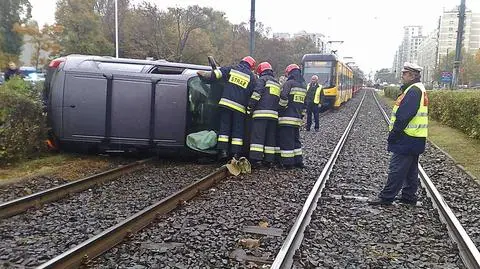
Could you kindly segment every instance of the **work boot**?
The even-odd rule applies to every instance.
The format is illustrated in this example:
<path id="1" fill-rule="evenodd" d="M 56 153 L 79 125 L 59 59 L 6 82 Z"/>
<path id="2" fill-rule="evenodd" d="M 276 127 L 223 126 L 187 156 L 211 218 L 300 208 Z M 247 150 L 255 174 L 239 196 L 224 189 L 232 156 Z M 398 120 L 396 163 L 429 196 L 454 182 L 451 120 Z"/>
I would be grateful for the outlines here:
<path id="1" fill-rule="evenodd" d="M 298 163 L 294 165 L 296 168 L 300 168 L 301 169 L 305 168 L 305 165 L 302 163 Z"/>
<path id="2" fill-rule="evenodd" d="M 390 201 L 385 200 L 381 198 L 376 197 L 378 198 L 372 198 L 366 201 L 370 205 L 390 205 L 393 203 Z"/>
<path id="3" fill-rule="evenodd" d="M 399 203 L 407 205 L 411 205 L 415 206 L 417 203 L 417 201 L 415 200 L 407 200 L 409 199 L 400 198 L 399 200 L 398 198 Z"/>
<path id="4" fill-rule="evenodd" d="M 272 162 L 264 161 L 263 164 L 266 168 L 270 168 L 274 166 L 274 163 Z"/>
<path id="5" fill-rule="evenodd" d="M 319 129 L 315 129 L 315 132 L 319 132 Z"/>
<path id="6" fill-rule="evenodd" d="M 257 169 L 261 167 L 262 166 L 262 162 L 257 160 L 251 160 L 251 168 L 253 169 Z"/>
<path id="7" fill-rule="evenodd" d="M 218 158 L 216 158 L 220 161 L 224 161 L 228 158 L 228 154 L 226 150 L 220 150 L 218 154 Z"/>

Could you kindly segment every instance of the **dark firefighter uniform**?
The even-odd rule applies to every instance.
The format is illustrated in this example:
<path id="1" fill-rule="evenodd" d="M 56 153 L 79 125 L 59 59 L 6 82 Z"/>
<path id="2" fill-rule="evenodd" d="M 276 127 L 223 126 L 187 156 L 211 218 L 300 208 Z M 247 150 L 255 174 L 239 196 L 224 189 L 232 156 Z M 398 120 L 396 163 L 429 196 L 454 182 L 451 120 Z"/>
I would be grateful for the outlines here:
<path id="1" fill-rule="evenodd" d="M 418 175 L 418 165 L 419 155 L 424 152 L 425 148 L 426 139 L 428 132 L 428 99 L 426 91 L 420 80 L 421 67 L 415 64 L 409 63 L 405 63 L 402 72 L 402 80 L 407 79 L 401 87 L 402 93 L 397 99 L 392 111 L 389 128 L 388 145 L 388 151 L 392 152 L 392 156 L 390 160 L 388 178 L 387 182 L 377 199 L 369 201 L 370 204 L 391 204 L 401 189 L 401 197 L 400 202 L 410 204 L 415 204 L 417 199 L 416 194 L 419 184 Z"/>
<path id="2" fill-rule="evenodd" d="M 306 104 L 306 111 L 307 115 L 306 130 L 309 131 L 312 124 L 312 115 L 313 113 L 314 123 L 314 128 L 317 132 L 319 129 L 319 111 L 320 97 L 322 89 L 321 85 L 318 84 L 317 80 L 313 81 L 313 76 L 312 78 L 312 82 L 307 85 L 307 94 L 305 102 Z"/>
<path id="3" fill-rule="evenodd" d="M 287 81 L 283 84 L 280 99 L 279 121 L 278 140 L 277 144 L 280 149 L 280 164 L 286 168 L 291 168 L 292 166 L 303 167 L 302 146 L 300 141 L 299 128 L 302 123 L 302 117 L 305 107 L 304 103 L 307 91 L 305 81 L 301 75 L 300 68 L 294 64 L 290 64 L 287 68 L 285 73 L 288 77 Z"/>
<path id="4" fill-rule="evenodd" d="M 255 61 L 252 57 L 248 56 L 243 58 L 241 62 L 236 66 L 222 67 L 211 72 L 198 72 L 199 75 L 209 77 L 210 80 L 218 80 L 223 79 L 226 83 L 219 103 L 220 125 L 217 142 L 217 147 L 220 151 L 220 158 L 227 158 L 229 151 L 231 155 L 239 155 L 242 151 L 244 140 L 246 109 L 249 99 L 253 91 L 255 84 L 255 78 L 251 70 L 255 65 Z"/>
<path id="5" fill-rule="evenodd" d="M 248 109 L 251 113 L 253 121 L 252 122 L 249 153 L 249 157 L 254 165 L 258 162 L 263 160 L 268 167 L 275 161 L 276 131 L 278 120 L 278 111 L 280 95 L 280 85 L 275 79 L 271 65 L 267 62 L 263 62 L 258 65 L 257 72 L 260 76 L 257 80 L 255 88 L 249 102 Z"/>

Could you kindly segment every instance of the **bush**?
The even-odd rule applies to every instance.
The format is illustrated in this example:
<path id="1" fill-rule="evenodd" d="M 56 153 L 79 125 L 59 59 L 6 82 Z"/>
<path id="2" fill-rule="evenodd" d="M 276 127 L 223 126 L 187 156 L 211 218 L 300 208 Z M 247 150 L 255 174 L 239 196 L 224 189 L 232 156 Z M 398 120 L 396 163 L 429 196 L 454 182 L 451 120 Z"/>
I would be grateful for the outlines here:
<path id="1" fill-rule="evenodd" d="M 398 99 L 397 98 L 401 93 L 401 91 L 399 87 L 397 87 L 387 86 L 384 90 L 384 92 L 385 96 L 390 98 L 394 100 Z"/>
<path id="2" fill-rule="evenodd" d="M 21 159 L 33 156 L 40 153 L 46 149 L 44 141 L 46 138 L 46 122 L 41 99 L 41 87 L 31 85 L 18 78 L 14 78 L 0 86 L 0 164 L 4 164 L 10 161 Z"/>
<path id="3" fill-rule="evenodd" d="M 430 118 L 434 119 L 444 124 L 462 131 L 470 137 L 480 139 L 480 91 L 428 91 L 429 101 L 429 112 Z"/>

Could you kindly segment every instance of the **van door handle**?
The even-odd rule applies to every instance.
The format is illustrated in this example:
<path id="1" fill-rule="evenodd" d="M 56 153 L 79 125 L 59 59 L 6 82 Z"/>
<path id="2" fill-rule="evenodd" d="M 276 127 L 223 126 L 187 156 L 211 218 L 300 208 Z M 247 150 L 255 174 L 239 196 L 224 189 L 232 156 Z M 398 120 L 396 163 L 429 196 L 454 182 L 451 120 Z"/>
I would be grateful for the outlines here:
<path id="1" fill-rule="evenodd" d="M 71 108 L 75 108 L 77 106 L 73 105 L 68 106 Z"/>

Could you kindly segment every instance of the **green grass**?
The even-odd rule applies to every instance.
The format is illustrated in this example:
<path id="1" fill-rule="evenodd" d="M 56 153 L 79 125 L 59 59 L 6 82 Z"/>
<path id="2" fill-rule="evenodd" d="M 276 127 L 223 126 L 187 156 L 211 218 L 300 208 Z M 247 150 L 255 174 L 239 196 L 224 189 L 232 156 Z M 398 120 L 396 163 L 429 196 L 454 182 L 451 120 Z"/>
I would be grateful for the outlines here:
<path id="1" fill-rule="evenodd" d="M 457 163 L 462 166 L 470 173 L 478 179 L 480 179 L 480 140 L 473 139 L 456 129 L 449 127 L 431 119 L 429 119 L 428 140 L 435 144 L 451 156 L 455 161 Z M 382 96 L 383 101 L 389 105 L 393 106 L 394 101 L 384 96 Z"/>
<path id="2" fill-rule="evenodd" d="M 93 171 L 102 171 L 108 168 L 108 158 L 99 156 L 91 155 L 86 156 L 77 154 L 69 154 L 63 153 L 57 154 L 51 153 L 34 159 L 21 161 L 0 167 L 0 186 L 24 180 L 32 177 L 36 177 L 44 175 L 51 175 L 66 179 L 67 180 L 73 180 L 83 176 L 85 176 Z"/>
<path id="3" fill-rule="evenodd" d="M 428 139 L 444 150 L 446 152 L 459 164 L 463 166 L 464 168 L 478 179 L 480 179 L 480 141 L 469 137 L 456 129 L 440 124 L 440 123 L 430 119 L 429 122 L 429 135 Z"/>
<path id="4" fill-rule="evenodd" d="M 39 157 L 35 159 L 30 160 L 26 160 L 11 164 L 0 167 L 0 184 L 4 181 L 9 181 L 15 179 L 27 177 L 34 175 L 42 175 L 47 174 L 53 171 L 57 167 L 64 163 L 73 159 L 73 155 L 58 154 L 53 155 L 48 155 Z"/>

